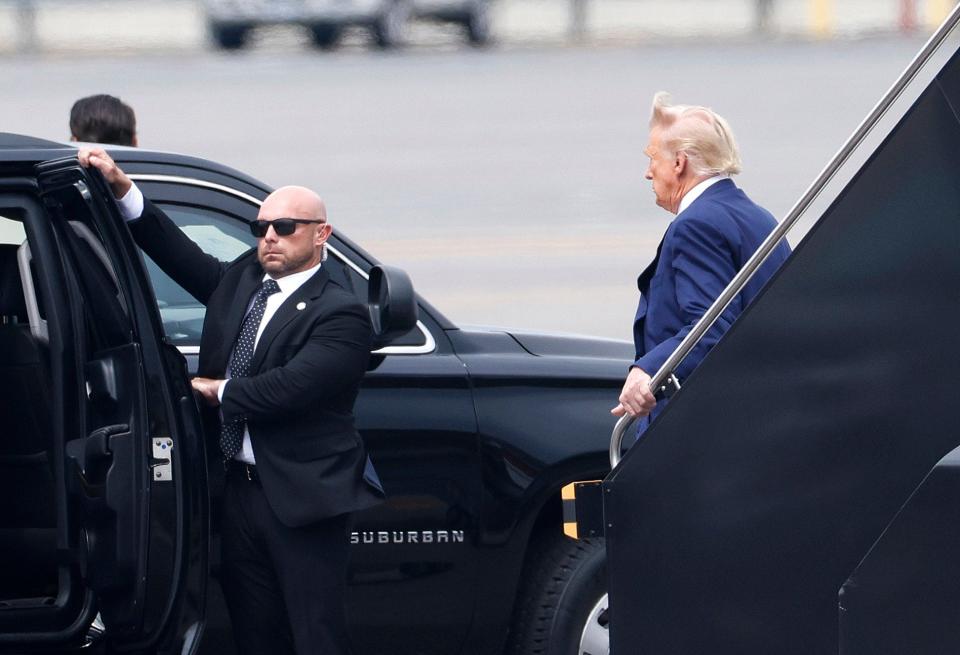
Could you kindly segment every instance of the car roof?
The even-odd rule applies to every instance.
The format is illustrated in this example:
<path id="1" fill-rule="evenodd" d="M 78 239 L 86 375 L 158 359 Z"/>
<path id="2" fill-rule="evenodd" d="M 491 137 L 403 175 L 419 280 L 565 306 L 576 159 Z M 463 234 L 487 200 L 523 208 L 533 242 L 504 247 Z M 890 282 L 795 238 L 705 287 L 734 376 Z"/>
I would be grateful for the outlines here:
<path id="1" fill-rule="evenodd" d="M 65 147 L 65 144 L 30 136 L 5 132 L 0 132 L 0 149 L 15 149 L 19 150 L 30 149 L 49 149 L 54 148 L 61 149 Z"/>
<path id="2" fill-rule="evenodd" d="M 272 191 L 272 187 L 240 171 L 206 159 L 176 153 L 150 150 L 141 148 L 100 144 L 82 144 L 75 142 L 60 142 L 14 133 L 0 132 L 0 164 L 3 170 L 31 175 L 35 164 L 43 161 L 75 156 L 79 145 L 103 146 L 117 162 L 129 173 L 142 176 L 156 175 L 177 177 L 187 175 L 212 182 L 219 183 L 256 195 L 266 196 Z M 340 232 L 338 239 L 371 264 L 379 264 L 378 260 Z M 445 330 L 455 327 L 443 314 L 421 297 L 420 301 Z M 229 182 L 222 178 L 233 178 Z"/>
<path id="3" fill-rule="evenodd" d="M 74 156 L 79 146 L 87 145 L 105 148 L 117 162 L 122 165 L 134 163 L 137 171 L 164 172 L 170 166 L 192 169 L 203 177 L 220 176 L 231 178 L 248 186 L 269 193 L 272 187 L 240 171 L 213 161 L 181 154 L 119 145 L 70 142 L 59 142 L 26 135 L 6 132 L 0 132 L 0 162 L 31 165 L 43 161 Z"/>

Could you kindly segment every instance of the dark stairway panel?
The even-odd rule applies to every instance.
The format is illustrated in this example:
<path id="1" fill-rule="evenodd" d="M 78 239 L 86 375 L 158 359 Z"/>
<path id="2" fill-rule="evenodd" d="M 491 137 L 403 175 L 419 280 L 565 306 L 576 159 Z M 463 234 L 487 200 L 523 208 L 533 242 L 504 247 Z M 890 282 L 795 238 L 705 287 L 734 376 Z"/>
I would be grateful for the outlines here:
<path id="1" fill-rule="evenodd" d="M 840 654 L 845 655 L 865 655 L 936 654 L 957 652 L 960 636 L 960 539 L 960 450 L 955 449 L 937 465 L 844 586 L 840 598 Z"/>
<path id="2" fill-rule="evenodd" d="M 839 646 L 838 591 L 899 510 L 940 459 L 959 444 L 956 377 L 960 366 L 960 128 L 960 59 L 955 55 L 815 226 L 754 305 L 746 311 L 606 482 L 612 652 L 618 655 L 793 655 L 837 654 Z"/>

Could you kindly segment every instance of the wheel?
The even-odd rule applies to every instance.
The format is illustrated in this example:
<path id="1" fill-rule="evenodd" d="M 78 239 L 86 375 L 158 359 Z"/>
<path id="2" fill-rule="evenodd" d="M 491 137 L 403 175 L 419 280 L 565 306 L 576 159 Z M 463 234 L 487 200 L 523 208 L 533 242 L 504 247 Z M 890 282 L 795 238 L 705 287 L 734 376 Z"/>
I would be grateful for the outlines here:
<path id="1" fill-rule="evenodd" d="M 328 23 L 317 23 L 310 26 L 310 32 L 312 41 L 315 46 L 322 49 L 330 49 L 335 48 L 341 35 L 341 30 L 339 26 Z"/>
<path id="2" fill-rule="evenodd" d="M 216 45 L 222 49 L 231 50 L 236 50 L 244 47 L 250 27 L 244 24 L 210 22 L 209 27 L 210 35 Z"/>
<path id="3" fill-rule="evenodd" d="M 609 655 L 610 649 L 608 612 L 608 596 L 605 592 L 588 615 L 581 633 L 578 655 Z"/>
<path id="4" fill-rule="evenodd" d="M 468 42 L 472 45 L 479 47 L 490 44 L 491 37 L 490 0 L 478 0 L 472 4 L 470 9 L 463 21 L 463 27 L 465 31 Z"/>
<path id="5" fill-rule="evenodd" d="M 607 622 L 606 557 L 604 542 L 600 540 L 572 540 L 559 535 L 538 546 L 531 559 L 532 563 L 524 578 L 514 614 L 514 619 L 506 651 L 507 655 L 609 655 L 609 634 Z"/>
<path id="6" fill-rule="evenodd" d="M 408 0 L 388 0 L 382 13 L 374 22 L 372 28 L 374 38 L 377 45 L 381 48 L 393 48 L 403 46 L 406 40 L 408 24 L 410 17 L 410 5 Z"/>

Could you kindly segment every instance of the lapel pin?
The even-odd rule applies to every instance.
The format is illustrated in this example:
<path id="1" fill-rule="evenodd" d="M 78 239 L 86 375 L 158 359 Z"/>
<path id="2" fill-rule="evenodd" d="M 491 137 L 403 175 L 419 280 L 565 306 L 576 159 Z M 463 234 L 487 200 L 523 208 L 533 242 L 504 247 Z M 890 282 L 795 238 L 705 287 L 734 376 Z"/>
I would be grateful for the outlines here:
<path id="1" fill-rule="evenodd" d="M 306 307 L 306 303 L 301 301 L 296 305 L 296 309 L 301 311 L 305 309 Z"/>

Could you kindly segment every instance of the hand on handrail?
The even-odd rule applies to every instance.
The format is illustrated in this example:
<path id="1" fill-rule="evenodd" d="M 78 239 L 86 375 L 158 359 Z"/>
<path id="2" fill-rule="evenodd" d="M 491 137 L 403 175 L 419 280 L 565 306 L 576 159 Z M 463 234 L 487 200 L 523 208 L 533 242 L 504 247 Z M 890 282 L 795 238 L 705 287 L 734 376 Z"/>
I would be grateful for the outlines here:
<path id="1" fill-rule="evenodd" d="M 632 367 L 628 375 L 619 398 L 619 404 L 610 411 L 615 416 L 621 417 L 627 414 L 636 417 L 646 416 L 652 411 L 656 404 L 656 400 L 650 388 L 651 378 L 647 373 L 638 367 Z"/>

